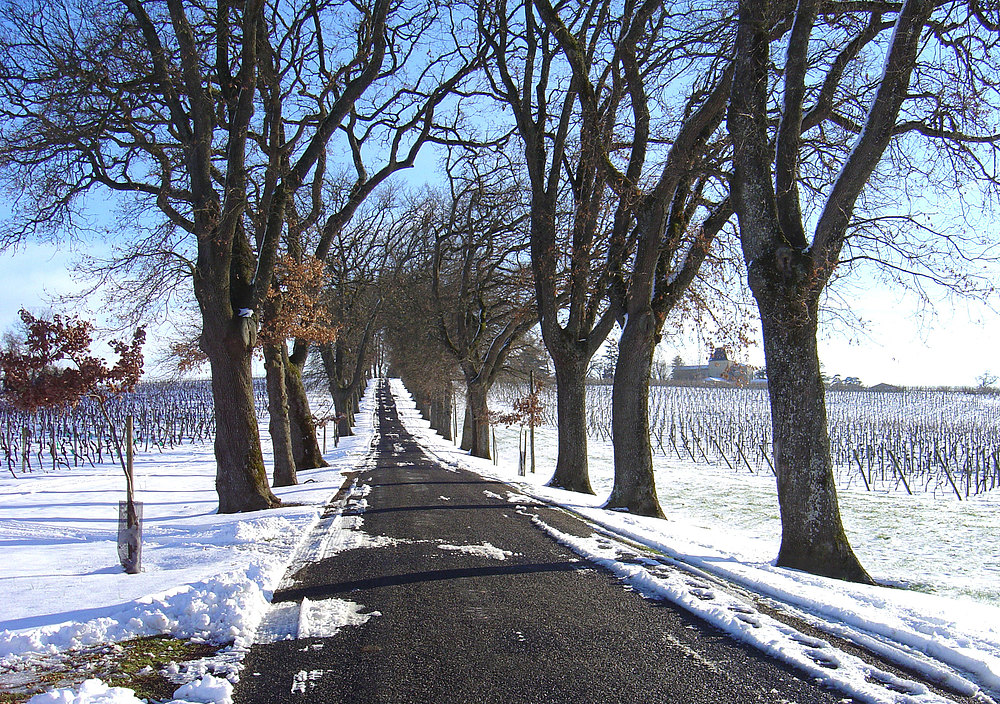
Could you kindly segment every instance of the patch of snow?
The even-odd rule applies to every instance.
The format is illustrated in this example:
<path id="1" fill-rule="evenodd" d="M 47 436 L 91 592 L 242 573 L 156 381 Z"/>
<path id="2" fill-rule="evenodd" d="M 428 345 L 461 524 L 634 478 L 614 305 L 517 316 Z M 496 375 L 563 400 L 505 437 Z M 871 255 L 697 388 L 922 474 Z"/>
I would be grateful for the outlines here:
<path id="1" fill-rule="evenodd" d="M 268 569 L 253 561 L 243 572 L 230 572 L 193 584 L 176 587 L 160 594 L 141 598 L 107 610 L 100 617 L 78 621 L 69 621 L 40 628 L 0 632 L 0 658 L 27 652 L 50 652 L 136 637 L 166 634 L 216 643 L 235 642 L 238 646 L 247 645 L 247 638 L 267 608 L 270 593 L 268 588 L 276 576 L 272 565 Z"/>
<path id="2" fill-rule="evenodd" d="M 316 686 L 316 682 L 321 679 L 326 672 L 322 670 L 313 670 L 311 671 L 299 671 L 293 677 L 291 688 L 291 694 L 304 694 L 307 690 L 311 690 Z"/>
<path id="3" fill-rule="evenodd" d="M 297 639 L 333 637 L 344 626 L 361 626 L 373 617 L 382 615 L 377 611 L 362 613 L 363 606 L 347 600 L 333 598 L 313 601 L 303 598 L 299 611 Z"/>
<path id="4" fill-rule="evenodd" d="M 228 679 L 216 677 L 209 673 L 197 680 L 184 685 L 175 691 L 173 704 L 203 703 L 208 704 L 232 704 L 233 685 Z"/>
<path id="5" fill-rule="evenodd" d="M 58 688 L 34 696 L 28 700 L 28 704 L 144 704 L 143 700 L 137 698 L 131 689 L 116 687 L 110 687 L 97 678 L 85 680 L 78 688 Z"/>
<path id="6" fill-rule="evenodd" d="M 462 545 L 440 544 L 437 547 L 442 550 L 462 553 L 490 559 L 501 560 L 505 560 L 513 555 L 513 552 L 501 549 L 494 546 L 487 541 L 479 545 Z"/>
<path id="7" fill-rule="evenodd" d="M 364 606 L 347 600 L 331 598 L 320 600 L 303 599 L 301 603 L 292 601 L 274 604 L 264 618 L 254 637 L 256 643 L 272 643 L 284 640 L 333 637 L 342 627 L 362 625 L 373 617 L 382 615 L 377 611 L 364 612 Z"/>
<path id="8" fill-rule="evenodd" d="M 544 503 L 535 498 L 523 493 L 511 491 L 507 491 L 507 502 L 522 505 L 544 505 Z"/>
<path id="9" fill-rule="evenodd" d="M 324 454 L 331 466 L 299 473 L 299 485 L 273 489 L 286 505 L 269 511 L 244 514 L 217 514 L 214 450 L 211 443 L 188 444 L 136 455 L 136 499 L 144 504 L 142 573 L 125 575 L 116 557 L 118 502 L 125 492 L 120 468 L 115 463 L 31 473 L 0 479 L 0 574 L 6 595 L 0 602 L 0 665 L 22 663 L 33 653 L 50 653 L 92 644 L 148 635 L 169 635 L 231 645 L 213 659 L 173 667 L 173 674 L 192 685 L 174 701 L 225 701 L 226 676 L 236 677 L 242 655 L 269 608 L 272 594 L 293 558 L 309 550 L 313 529 L 319 526 L 324 505 L 339 491 L 347 473 L 363 466 L 374 437 L 374 383 L 362 401 L 355 434 Z M 134 693 L 90 679 L 75 690 L 63 689 L 37 695 L 33 701 L 81 704 L 137 704 Z M 350 496 L 353 511 L 363 512 L 370 487 L 355 487 Z M 310 610 L 313 626 L 321 630 L 332 617 L 324 605 Z M 381 539 L 358 535 L 354 545 L 381 546 Z M 270 463 L 270 441 L 265 427 L 261 434 L 266 463 Z M 334 516 L 322 521 L 350 521 L 356 529 L 361 516 Z"/>

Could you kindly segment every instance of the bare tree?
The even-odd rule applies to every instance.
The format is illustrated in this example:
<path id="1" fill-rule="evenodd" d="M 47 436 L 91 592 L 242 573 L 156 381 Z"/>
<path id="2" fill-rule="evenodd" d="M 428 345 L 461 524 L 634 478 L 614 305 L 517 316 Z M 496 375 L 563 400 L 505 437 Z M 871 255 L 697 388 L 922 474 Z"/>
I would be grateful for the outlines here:
<path id="1" fill-rule="evenodd" d="M 330 138 L 370 104 L 358 102 L 369 91 L 407 94 L 405 89 L 386 86 L 389 77 L 404 84 L 413 37 L 429 25 L 428 7 L 391 6 L 386 0 L 358 3 L 318 0 L 297 8 L 258 0 L 204 6 L 169 0 L 160 2 L 79 0 L 70 12 L 46 2 L 10 3 L 4 8 L 0 60 L 4 128 L 0 159 L 8 185 L 25 191 L 18 197 L 20 224 L 6 233 L 7 244 L 42 231 L 54 232 L 78 220 L 77 204 L 91 191 L 99 187 L 156 208 L 165 220 L 192 239 L 190 256 L 182 260 L 192 280 L 202 319 L 201 346 L 211 364 L 217 424 L 216 450 L 220 512 L 250 510 L 278 504 L 266 483 L 254 411 L 250 372 L 257 322 L 274 278 L 274 266 L 301 188 L 322 166 Z M 301 54 L 280 52 L 287 45 L 306 47 Z M 297 59 L 284 66 L 276 59 L 289 56 Z M 338 31 L 338 37 L 323 37 L 323 31 Z"/>
<path id="2" fill-rule="evenodd" d="M 427 235 L 430 260 L 430 302 L 435 326 L 448 353 L 452 356 L 465 378 L 466 406 L 461 447 L 477 457 L 490 458 L 488 394 L 516 343 L 536 324 L 526 232 L 528 210 L 523 188 L 515 174 L 516 165 L 501 152 L 484 158 L 457 158 L 447 164 L 449 190 L 446 196 L 426 199 L 422 217 L 422 228 Z"/>
<path id="3" fill-rule="evenodd" d="M 319 344 L 328 342 L 336 338 L 338 332 L 321 297 L 325 274 L 322 262 L 309 258 L 299 261 L 288 254 L 279 259 L 275 268 L 274 285 L 264 303 L 260 338 L 264 359 L 269 415 L 269 431 L 273 445 L 274 486 L 289 486 L 297 483 L 297 470 L 313 468 L 296 460 L 296 442 L 289 410 L 288 373 L 289 364 L 286 340 L 295 339 Z M 312 433 L 309 444 L 317 443 L 310 413 L 308 430 Z"/>
<path id="4" fill-rule="evenodd" d="M 534 3 L 572 70 L 571 94 L 579 101 L 579 141 L 595 168 L 595 182 L 605 182 L 615 197 L 603 196 L 607 207 L 614 206 L 609 236 L 607 276 L 611 291 L 611 310 L 621 316 L 622 334 L 614 370 L 613 439 L 615 450 L 615 484 L 607 506 L 662 517 L 654 486 L 648 423 L 648 395 L 654 351 L 668 314 L 678 306 L 708 254 L 710 244 L 732 214 L 717 181 L 725 152 L 718 135 L 731 81 L 723 48 L 730 33 L 727 15 L 716 7 L 689 6 L 682 14 L 657 2 L 607 1 L 588 8 L 593 16 L 581 16 L 565 5 L 558 10 L 546 0 Z M 649 93 L 655 90 L 658 104 L 668 86 L 671 93 L 688 97 L 673 110 L 652 102 Z"/>
<path id="5" fill-rule="evenodd" d="M 586 376 L 590 361 L 613 327 L 620 309 L 609 302 L 608 293 L 628 243 L 620 230 L 612 233 L 615 198 L 601 164 L 603 144 L 614 142 L 614 130 L 622 102 L 622 92 L 613 88 L 610 75 L 601 77 L 610 94 L 601 96 L 601 112 L 580 111 L 579 90 L 553 31 L 545 24 L 531 0 L 516 0 L 478 6 L 480 31 L 490 51 L 487 79 L 494 97 L 510 112 L 523 150 L 531 197 L 529 228 L 532 265 L 540 329 L 554 367 L 557 385 L 558 455 L 551 485 L 593 494 L 588 472 L 586 424 Z M 598 48 L 609 49 L 602 41 L 618 19 L 610 17 L 601 3 L 568 6 L 562 22 L 573 31 L 573 41 L 590 61 Z"/>
<path id="6" fill-rule="evenodd" d="M 388 363 L 388 375 L 400 377 L 413 398 L 418 409 L 430 421 L 431 427 L 452 440 L 454 382 L 462 376 L 453 357 L 446 349 L 434 320 L 434 312 L 430 303 L 427 267 L 422 265 L 409 267 L 400 276 L 394 294 L 386 297 L 381 337 Z"/>
<path id="7" fill-rule="evenodd" d="M 327 256 L 327 304 L 339 327 L 336 340 L 320 345 L 321 360 L 330 392 L 334 400 L 340 436 L 352 434 L 353 419 L 374 354 L 376 336 L 381 326 L 386 301 L 399 293 L 399 276 L 410 260 L 415 246 L 411 205 L 406 194 L 399 188 L 384 188 L 361 207 L 351 221 L 331 234 Z"/>
<path id="8" fill-rule="evenodd" d="M 367 369 L 382 299 L 378 291 L 391 281 L 401 260 L 397 227 L 382 231 L 377 226 L 366 233 L 363 228 L 374 224 L 351 226 L 351 222 L 366 201 L 381 192 L 393 198 L 392 176 L 413 167 L 420 152 L 430 145 L 465 141 L 462 114 L 466 82 L 482 64 L 483 52 L 474 33 L 461 31 L 462 18 L 436 2 L 425 2 L 390 29 L 389 60 L 376 86 L 354 103 L 334 138 L 345 158 L 331 175 L 319 169 L 289 228 L 289 253 L 298 260 L 311 248 L 313 258 L 329 263 L 334 288 L 331 304 L 339 333 L 335 342 L 321 346 L 322 360 L 340 418 L 340 434 L 351 434 L 353 414 Z M 285 366 L 294 454 L 299 468 L 322 465 L 302 377 L 310 346 L 308 339 L 296 338 Z M 320 74 L 326 77 L 324 85 L 335 84 L 340 67 L 320 65 Z M 322 111 L 326 92 L 310 90 L 308 94 Z M 384 280 L 375 288 L 373 270 L 386 265 Z M 303 241 L 295 234 L 308 232 L 318 222 L 316 237 Z M 292 66 L 296 62 L 285 60 L 281 65 Z M 379 205 L 365 215 L 377 213 Z"/>
<path id="9" fill-rule="evenodd" d="M 871 581 L 850 547 L 842 525 L 832 471 L 823 384 L 816 344 L 820 296 L 835 273 L 863 260 L 878 261 L 891 269 L 963 287 L 963 271 L 948 272 L 957 261 L 974 255 L 966 240 L 924 227 L 895 228 L 885 195 L 900 176 L 920 179 L 931 189 L 936 179 L 975 179 L 989 190 L 997 181 L 985 157 L 995 153 L 997 138 L 991 128 L 998 106 L 996 85 L 998 22 L 976 3 L 905 0 L 901 3 L 828 8 L 813 0 L 798 3 L 794 10 L 767 0 L 740 0 L 735 72 L 727 125 L 735 148 L 735 167 L 731 185 L 750 286 L 760 311 L 772 414 L 774 453 L 783 528 L 778 565 L 854 581 Z M 788 30 L 782 73 L 772 75 L 771 45 L 776 24 Z M 948 168 L 935 171 L 934 160 Z"/>

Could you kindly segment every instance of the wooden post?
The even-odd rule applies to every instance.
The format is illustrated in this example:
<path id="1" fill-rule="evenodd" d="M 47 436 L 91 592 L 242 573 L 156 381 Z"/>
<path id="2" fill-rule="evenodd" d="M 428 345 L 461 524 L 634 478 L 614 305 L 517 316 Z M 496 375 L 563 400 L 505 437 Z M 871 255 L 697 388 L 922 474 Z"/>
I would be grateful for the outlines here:
<path id="1" fill-rule="evenodd" d="M 902 471 L 899 466 L 896 458 L 892 451 L 887 448 L 888 454 L 892 463 L 893 470 L 897 477 L 901 480 L 908 495 L 912 495 L 912 492 Z"/>
<path id="2" fill-rule="evenodd" d="M 741 444 L 737 441 L 735 445 L 740 456 L 744 462 L 751 474 L 755 474 L 753 469 L 749 463 L 743 451 Z"/>
<path id="3" fill-rule="evenodd" d="M 457 420 L 457 410 L 454 389 L 453 385 L 449 382 L 451 388 L 452 406 L 452 426 L 453 444 L 457 446 L 459 444 Z"/>
<path id="4" fill-rule="evenodd" d="M 761 452 L 763 457 L 766 461 L 773 475 L 776 476 L 776 472 L 774 468 L 773 464 L 767 454 L 766 446 L 766 442 L 762 441 L 761 446 Z"/>
<path id="5" fill-rule="evenodd" d="M 525 476 L 525 460 L 526 440 L 524 430 L 522 425 L 519 429 L 518 458 L 518 476 Z"/>
<path id="6" fill-rule="evenodd" d="M 29 429 L 25 424 L 22 429 L 22 443 L 21 447 L 22 461 L 22 473 L 27 472 L 28 460 L 28 445 Z"/>
<path id="7" fill-rule="evenodd" d="M 534 474 L 536 470 L 535 457 L 535 425 L 536 419 L 533 414 L 529 425 L 530 447 L 530 472 Z M 533 370 L 529 370 L 529 383 L 531 387 L 530 393 L 535 394 L 535 389 L 533 375 Z"/>
<path id="8" fill-rule="evenodd" d="M 958 488 L 946 463 L 942 459 L 940 454 L 936 448 L 935 453 L 936 458 L 945 472 L 948 480 L 959 501 L 963 500 L 961 494 Z"/>
<path id="9" fill-rule="evenodd" d="M 130 413 L 126 418 L 126 468 L 127 498 L 130 508 L 133 504 L 134 500 L 134 485 L 133 446 L 134 439 L 133 426 L 133 417 Z"/>
<path id="10" fill-rule="evenodd" d="M 730 470 L 733 470 L 732 464 L 730 463 L 725 454 L 722 450 L 719 444 L 712 435 L 709 438 L 717 450 L 720 456 L 723 458 Z"/>
<path id="11" fill-rule="evenodd" d="M 119 541 L 125 540 L 123 565 L 128 574 L 138 574 L 141 570 L 141 530 L 137 508 L 134 499 L 134 466 L 133 462 L 134 446 L 133 417 L 130 413 L 126 416 L 125 439 L 125 471 L 127 488 L 126 507 L 126 530 L 124 536 L 119 535 Z"/>
<path id="12" fill-rule="evenodd" d="M 871 491 L 871 487 L 868 479 L 865 474 L 862 463 L 861 459 L 860 459 L 856 450 L 853 450 L 853 456 L 858 465 L 860 474 L 862 478 L 865 485 L 867 491 Z"/>

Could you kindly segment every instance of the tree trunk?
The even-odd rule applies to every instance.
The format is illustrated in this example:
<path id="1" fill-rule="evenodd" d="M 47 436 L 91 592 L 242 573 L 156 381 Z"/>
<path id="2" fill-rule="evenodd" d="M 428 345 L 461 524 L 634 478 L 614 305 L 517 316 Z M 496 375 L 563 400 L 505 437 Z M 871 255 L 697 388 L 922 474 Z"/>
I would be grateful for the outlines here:
<path id="1" fill-rule="evenodd" d="M 657 334 L 652 310 L 648 306 L 644 312 L 629 315 L 620 339 L 618 360 L 615 367 L 612 403 L 612 429 L 614 453 L 614 485 L 605 508 L 623 508 L 639 515 L 664 518 L 656 493 L 653 473 L 648 414 L 650 375 Z"/>
<path id="2" fill-rule="evenodd" d="M 358 380 L 356 376 L 352 383 L 345 383 L 341 380 L 345 377 L 346 360 L 343 346 L 339 340 L 333 344 L 321 345 L 320 350 L 323 364 L 327 377 L 329 390 L 334 401 L 335 411 L 338 416 L 338 436 L 345 437 L 353 435 L 354 416 L 356 403 L 354 398 Z"/>
<path id="3" fill-rule="evenodd" d="M 851 548 L 842 524 L 832 468 L 824 391 L 817 348 L 818 296 L 792 289 L 793 285 L 784 282 L 777 270 L 758 262 L 751 266 L 751 286 L 758 304 L 762 325 L 771 409 L 774 460 L 782 525 L 782 538 L 777 565 L 835 578 L 865 583 L 873 583 Z"/>
<path id="4" fill-rule="evenodd" d="M 287 358 L 281 345 L 264 345 L 265 370 L 269 415 L 269 432 L 273 447 L 273 487 L 290 486 L 297 484 L 296 469 L 292 447 L 289 413 L 288 397 L 285 381 L 285 362 Z"/>
<path id="5" fill-rule="evenodd" d="M 285 358 L 285 383 L 287 388 L 292 449 L 296 470 L 302 470 L 328 466 L 322 455 L 315 424 L 302 378 L 302 366 L 305 360 L 299 361 L 293 358 Z"/>
<path id="6" fill-rule="evenodd" d="M 255 408 L 251 366 L 252 344 L 246 332 L 248 319 L 238 318 L 213 325 L 210 315 L 204 315 L 202 347 L 210 361 L 216 427 L 215 450 L 217 466 L 216 487 L 219 498 L 219 513 L 232 513 L 264 509 L 277 506 L 281 503 L 270 490 L 262 456 Z"/>
<path id="7" fill-rule="evenodd" d="M 586 406 L 586 373 L 589 360 L 582 355 L 556 360 L 553 354 L 557 389 L 558 452 L 555 472 L 548 486 L 584 493 L 594 494 L 589 478 L 587 452 Z"/>
<path id="8" fill-rule="evenodd" d="M 350 389 L 341 386 L 334 382 L 330 382 L 330 391 L 334 401 L 335 411 L 338 417 L 337 426 L 339 437 L 345 437 L 353 435 L 354 415 Z"/>
<path id="9" fill-rule="evenodd" d="M 451 404 L 451 395 L 449 391 L 443 390 L 438 390 L 435 395 L 436 399 L 434 403 L 435 410 L 434 419 L 434 429 L 446 440 L 452 440 L 452 423 L 451 419 L 453 410 Z"/>
<path id="10" fill-rule="evenodd" d="M 488 389 L 481 383 L 472 382 L 466 384 L 466 400 L 465 421 L 461 446 L 462 450 L 468 450 L 472 456 L 487 459 L 491 459 L 490 444 L 490 426 L 488 416 L 488 406 L 487 401 Z"/>

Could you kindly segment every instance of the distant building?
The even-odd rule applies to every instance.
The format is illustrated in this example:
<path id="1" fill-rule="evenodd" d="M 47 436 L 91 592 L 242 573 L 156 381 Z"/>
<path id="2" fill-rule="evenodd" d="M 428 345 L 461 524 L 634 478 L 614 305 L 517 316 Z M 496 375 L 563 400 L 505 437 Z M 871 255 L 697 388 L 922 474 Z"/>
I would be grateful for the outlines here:
<path id="1" fill-rule="evenodd" d="M 702 384 L 721 384 L 746 385 L 753 376 L 753 369 L 749 366 L 740 364 L 728 359 L 727 350 L 723 347 L 715 348 L 707 365 L 681 366 L 674 366 L 672 373 L 672 381 L 687 382 Z"/>
<path id="2" fill-rule="evenodd" d="M 868 390 L 878 392 L 901 392 L 905 390 L 901 387 L 897 386 L 886 383 L 881 383 L 868 388 Z"/>

